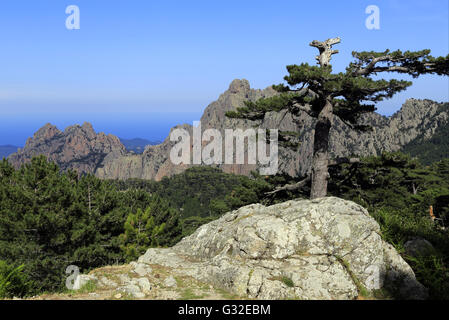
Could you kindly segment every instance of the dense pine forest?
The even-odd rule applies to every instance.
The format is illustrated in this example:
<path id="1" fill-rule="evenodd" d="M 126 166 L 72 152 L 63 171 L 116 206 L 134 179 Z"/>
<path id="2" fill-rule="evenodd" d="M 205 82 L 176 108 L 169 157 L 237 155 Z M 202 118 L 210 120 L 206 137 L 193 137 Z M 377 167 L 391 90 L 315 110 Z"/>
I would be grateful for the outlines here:
<path id="1" fill-rule="evenodd" d="M 106 265 L 119 264 L 135 259 L 149 247 L 170 246 L 178 242 L 182 237 L 190 234 L 200 225 L 216 218 L 225 212 L 260 200 L 258 195 L 270 187 L 267 183 L 241 176 L 227 175 L 217 169 L 205 168 L 193 168 L 182 174 L 160 182 L 131 180 L 126 182 L 101 180 L 91 175 L 81 176 L 72 171 L 64 173 L 53 163 L 47 161 L 44 156 L 33 158 L 31 163 L 23 166 L 20 170 L 15 170 L 6 159 L 0 163 L 0 286 L 2 295 L 7 297 L 28 295 L 49 291 L 64 290 L 66 276 L 65 271 L 67 266 L 76 265 L 83 271 Z"/>
<path id="2" fill-rule="evenodd" d="M 255 174 L 251 177 L 232 175 L 211 167 L 194 167 L 181 174 L 156 182 L 143 180 L 111 181 L 101 180 L 91 175 L 79 176 L 74 171 L 62 172 L 58 167 L 41 156 L 16 171 L 5 159 L 0 164 L 0 297 L 28 296 L 41 293 L 65 290 L 66 268 L 70 265 L 77 265 L 83 273 L 101 266 L 125 263 L 136 259 L 149 247 L 171 246 L 203 224 L 213 220 L 226 212 L 248 204 L 260 202 L 268 205 L 290 199 L 307 197 L 310 185 L 298 191 L 269 194 L 275 187 L 295 180 L 286 176 L 265 177 Z M 407 155 L 400 153 L 388 153 L 378 157 L 367 157 L 356 163 L 333 166 L 330 170 L 329 194 L 362 204 L 381 225 L 383 237 L 401 253 L 414 270 L 419 281 L 430 289 L 431 298 L 449 299 L 449 235 L 447 229 L 449 222 L 449 159 L 424 165 Z M 414 237 L 421 237 L 431 242 L 435 250 L 422 257 L 406 256 L 403 243 Z"/>

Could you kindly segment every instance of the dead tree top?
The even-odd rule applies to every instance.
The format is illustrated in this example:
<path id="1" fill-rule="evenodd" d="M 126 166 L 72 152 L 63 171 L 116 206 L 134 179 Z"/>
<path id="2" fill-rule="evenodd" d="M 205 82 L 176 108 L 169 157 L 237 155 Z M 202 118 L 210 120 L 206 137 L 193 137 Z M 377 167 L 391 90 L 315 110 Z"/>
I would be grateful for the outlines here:
<path id="1" fill-rule="evenodd" d="M 323 67 L 329 66 L 332 55 L 340 52 L 337 50 L 332 50 L 332 46 L 337 44 L 341 42 L 341 37 L 336 37 L 338 38 L 332 38 L 325 41 L 324 42 L 315 40 L 310 43 L 310 46 L 315 47 L 319 49 L 320 55 L 316 57 L 317 60 L 319 64 Z"/>

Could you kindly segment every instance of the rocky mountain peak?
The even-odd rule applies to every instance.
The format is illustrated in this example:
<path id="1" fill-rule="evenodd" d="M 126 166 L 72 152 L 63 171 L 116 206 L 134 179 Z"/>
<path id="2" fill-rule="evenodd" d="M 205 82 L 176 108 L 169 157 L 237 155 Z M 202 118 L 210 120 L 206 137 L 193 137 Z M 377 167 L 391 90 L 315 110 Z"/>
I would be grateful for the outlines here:
<path id="1" fill-rule="evenodd" d="M 239 93 L 247 93 L 250 89 L 250 84 L 248 80 L 244 79 L 236 79 L 231 82 L 231 83 L 228 90 L 229 92 L 234 94 Z"/>
<path id="2" fill-rule="evenodd" d="M 406 100 L 401 109 L 392 116 L 392 118 L 410 119 L 423 118 L 427 116 L 431 116 L 438 110 L 439 104 L 431 100 L 425 99 L 415 99 L 411 98 Z"/>
<path id="3" fill-rule="evenodd" d="M 86 130 L 86 131 L 90 131 L 94 132 L 94 130 L 92 124 L 89 122 L 84 122 L 82 126 L 82 128 Z"/>
<path id="4" fill-rule="evenodd" d="M 71 169 L 75 170 L 81 173 L 95 173 L 96 170 L 108 155 L 110 160 L 116 157 L 126 155 L 126 149 L 117 137 L 112 135 L 106 135 L 103 133 L 96 133 L 90 123 L 86 122 L 82 126 L 78 125 L 69 126 L 62 132 L 49 123 L 45 125 L 36 132 L 33 137 L 28 139 L 26 145 L 23 149 L 19 149 L 17 153 L 11 155 L 7 158 L 15 167 L 19 167 L 23 164 L 29 162 L 33 156 L 40 155 L 45 155 L 49 160 L 54 161 L 64 170 Z"/>
<path id="5" fill-rule="evenodd" d="M 36 140 L 45 140 L 50 139 L 57 135 L 61 134 L 61 131 L 55 126 L 50 123 L 47 123 L 34 134 L 33 139 Z"/>
<path id="6" fill-rule="evenodd" d="M 64 134 L 69 135 L 84 135 L 90 139 L 94 139 L 97 134 L 93 128 L 92 124 L 88 122 L 84 122 L 83 125 L 76 124 L 71 126 L 66 127 L 64 131 Z"/>

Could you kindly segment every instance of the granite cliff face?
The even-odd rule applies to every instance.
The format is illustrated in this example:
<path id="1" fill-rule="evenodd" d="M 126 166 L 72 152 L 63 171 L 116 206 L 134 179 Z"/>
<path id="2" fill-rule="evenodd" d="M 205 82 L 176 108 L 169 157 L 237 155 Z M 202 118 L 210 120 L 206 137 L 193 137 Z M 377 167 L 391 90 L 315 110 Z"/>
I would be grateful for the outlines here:
<path id="1" fill-rule="evenodd" d="M 45 155 L 48 159 L 57 163 L 63 170 L 72 169 L 82 173 L 95 173 L 98 167 L 106 157 L 110 158 L 124 156 L 126 152 L 125 148 L 117 137 L 94 132 L 91 123 L 85 123 L 81 126 L 77 125 L 67 127 L 63 132 L 51 124 L 47 124 L 36 132 L 33 137 L 28 139 L 24 148 L 18 150 L 18 152 L 9 156 L 9 160 L 15 167 L 19 167 L 23 164 L 29 162 L 33 156 L 40 155 Z"/>
<path id="2" fill-rule="evenodd" d="M 174 165 L 169 158 L 170 152 L 175 144 L 168 136 L 160 145 L 147 146 L 143 154 L 128 153 L 117 137 L 94 132 L 90 124 L 69 127 L 63 132 L 48 124 L 39 130 L 34 137 L 28 140 L 24 149 L 8 158 L 16 167 L 30 160 L 33 155 L 44 154 L 65 169 L 71 168 L 82 172 L 95 173 L 98 177 L 108 179 L 119 179 L 138 178 L 159 180 L 166 176 L 170 176 L 186 170 L 190 165 Z M 363 122 L 372 126 L 372 131 L 364 133 L 355 132 L 337 118 L 331 131 L 330 148 L 332 157 L 379 155 L 382 151 L 397 151 L 418 137 L 422 139 L 430 138 L 438 128 L 449 125 L 449 103 L 442 104 L 427 100 L 410 99 L 406 101 L 400 110 L 391 117 L 387 117 L 374 113 L 365 116 Z M 281 112 L 267 114 L 261 124 L 260 128 L 299 132 L 300 145 L 298 151 L 279 148 L 279 170 L 292 176 L 305 175 L 311 167 L 314 127 L 314 119 L 304 113 L 294 121 L 290 115 Z M 206 108 L 200 120 L 202 131 L 211 128 L 219 130 L 224 138 L 224 129 L 251 128 L 259 124 L 252 121 L 226 118 L 225 113 L 242 106 L 246 100 L 254 101 L 260 98 L 273 96 L 277 93 L 270 87 L 263 90 L 251 89 L 248 80 L 234 80 L 223 94 Z M 247 175 L 258 167 L 255 165 L 233 165 L 216 165 L 226 172 Z M 171 129 L 181 128 L 187 130 L 192 137 L 192 125 L 184 124 Z"/>
<path id="3" fill-rule="evenodd" d="M 449 113 L 448 104 L 442 104 L 427 100 L 420 100 L 410 99 L 405 102 L 401 109 L 391 117 L 387 117 L 374 113 L 364 116 L 363 122 L 373 127 L 372 132 L 360 133 L 353 130 L 336 118 L 331 134 L 331 154 L 335 157 L 378 155 L 384 151 L 398 151 L 405 145 L 421 135 L 431 137 L 437 128 L 448 125 Z M 155 146 L 149 146 L 142 155 L 132 155 L 107 159 L 97 171 L 97 176 L 104 178 L 117 178 L 121 179 L 132 178 L 154 179 L 159 180 L 164 177 L 179 173 L 190 166 L 186 165 L 174 166 L 169 159 L 169 152 L 175 143 L 168 138 L 162 144 Z M 299 118 L 294 121 L 290 115 L 281 112 L 267 114 L 259 127 L 269 129 L 278 129 L 282 131 L 296 131 L 300 133 L 300 146 L 297 152 L 287 149 L 279 149 L 279 170 L 293 176 L 306 174 L 310 169 L 313 149 L 314 119 L 305 113 L 301 114 Z M 224 129 L 251 128 L 257 124 L 252 121 L 225 118 L 225 113 L 242 106 L 245 100 L 253 101 L 263 97 L 273 96 L 277 93 L 270 87 L 263 90 L 251 89 L 247 80 L 234 80 L 228 90 L 206 108 L 201 119 L 202 131 L 211 128 L 218 129 L 224 137 Z M 256 165 L 219 165 L 225 172 L 248 175 L 252 170 L 256 169 Z M 175 127 L 186 129 L 192 137 L 192 126 L 188 125 Z"/>
<path id="4" fill-rule="evenodd" d="M 97 176 L 103 178 L 116 178 L 120 179 L 133 178 L 153 179 L 159 180 L 166 176 L 170 176 L 174 174 L 180 173 L 190 167 L 190 165 L 174 165 L 169 158 L 170 151 L 175 144 L 168 136 L 160 145 L 152 146 L 147 146 L 142 155 L 128 155 L 124 157 L 116 158 L 104 162 L 102 167 L 97 172 Z M 227 111 L 234 110 L 238 107 L 243 106 L 245 100 L 256 100 L 263 97 L 268 97 L 274 95 L 275 91 L 271 88 L 260 90 L 251 89 L 247 80 L 234 80 L 227 91 L 220 96 L 217 101 L 213 102 L 206 108 L 200 121 L 201 123 L 202 131 L 211 128 L 219 130 L 224 138 L 224 130 L 240 128 L 245 129 L 257 124 L 251 121 L 231 119 L 224 116 Z M 221 165 L 220 167 L 226 172 L 240 174 L 248 174 L 257 167 L 253 165 Z M 277 119 L 270 128 L 275 128 L 279 125 L 293 129 L 292 124 L 287 121 L 281 123 L 279 115 L 275 115 Z M 175 129 L 184 129 L 188 131 L 191 137 L 193 136 L 193 127 L 189 124 L 184 124 L 172 128 L 171 132 Z M 262 127 L 266 126 L 270 122 L 266 121 Z"/>

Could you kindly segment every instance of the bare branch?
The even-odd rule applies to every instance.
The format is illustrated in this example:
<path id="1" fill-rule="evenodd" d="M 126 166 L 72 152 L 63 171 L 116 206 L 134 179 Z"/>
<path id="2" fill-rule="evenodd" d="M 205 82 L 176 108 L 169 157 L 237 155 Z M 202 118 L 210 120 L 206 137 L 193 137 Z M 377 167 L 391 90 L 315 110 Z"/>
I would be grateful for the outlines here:
<path id="1" fill-rule="evenodd" d="M 411 69 L 406 67 L 400 66 L 376 67 L 376 64 L 380 62 L 387 61 L 392 61 L 387 57 L 380 57 L 372 60 L 365 68 L 361 68 L 355 71 L 355 75 L 360 76 L 369 75 L 367 74 L 382 72 L 399 72 L 408 73 L 412 71 Z"/>
<path id="2" fill-rule="evenodd" d="M 274 190 L 270 192 L 267 192 L 266 195 L 273 195 L 279 192 L 284 191 L 294 191 L 299 189 L 305 186 L 311 179 L 311 177 L 309 176 L 304 179 L 294 184 L 290 184 L 279 187 Z"/>
<path id="3" fill-rule="evenodd" d="M 320 55 L 316 57 L 317 60 L 321 67 L 325 67 L 329 65 L 330 63 L 331 58 L 333 54 L 336 54 L 340 51 L 336 50 L 332 50 L 332 46 L 337 44 L 341 42 L 341 37 L 336 37 L 338 38 L 332 38 L 327 40 L 323 42 L 315 40 L 310 43 L 310 46 L 315 47 L 319 50 L 320 54 Z"/>

